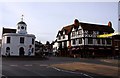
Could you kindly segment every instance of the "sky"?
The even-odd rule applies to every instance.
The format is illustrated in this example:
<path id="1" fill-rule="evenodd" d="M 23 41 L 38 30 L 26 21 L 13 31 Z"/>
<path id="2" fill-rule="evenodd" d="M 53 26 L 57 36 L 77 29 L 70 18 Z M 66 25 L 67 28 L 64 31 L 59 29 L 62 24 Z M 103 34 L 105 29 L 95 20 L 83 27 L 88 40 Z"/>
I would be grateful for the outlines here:
<path id="1" fill-rule="evenodd" d="M 50 41 L 50 42 L 54 41 L 59 30 L 63 27 L 68 25 L 73 24 L 74 19 L 78 19 L 81 22 L 91 23 L 98 24 L 107 25 L 110 20 L 112 22 L 112 26 L 115 30 L 116 33 L 118 30 L 118 3 L 116 2 L 16 2 L 12 1 L 14 2 L 0 2 L 0 35 L 2 31 L 2 27 L 8 28 L 12 28 L 16 29 L 17 27 L 17 23 L 22 20 L 21 19 L 22 13 L 24 16 L 23 21 L 26 22 L 27 26 L 27 30 L 28 34 L 33 34 L 36 36 L 36 40 L 39 41 L 43 42 L 41 43 L 46 43 L 46 41 Z"/>

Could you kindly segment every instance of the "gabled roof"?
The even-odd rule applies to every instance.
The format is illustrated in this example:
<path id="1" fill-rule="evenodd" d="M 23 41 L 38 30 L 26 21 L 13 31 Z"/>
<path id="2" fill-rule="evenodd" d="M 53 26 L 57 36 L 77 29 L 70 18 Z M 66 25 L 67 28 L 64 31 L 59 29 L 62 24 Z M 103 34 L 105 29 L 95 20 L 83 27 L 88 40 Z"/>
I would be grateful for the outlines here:
<path id="1" fill-rule="evenodd" d="M 67 35 L 71 33 L 73 27 L 74 28 L 77 30 L 78 30 L 79 26 L 81 26 L 83 30 L 95 31 L 99 31 L 104 32 L 113 33 L 114 31 L 114 29 L 112 28 L 112 23 L 110 22 L 109 21 L 108 25 L 103 25 L 93 24 L 88 23 L 78 22 L 79 25 L 77 26 L 74 24 L 70 24 L 72 25 L 65 26 L 58 32 L 57 37 L 58 37 L 59 32 L 62 36 L 63 35 L 63 31 L 65 31 L 66 36 Z M 110 25 L 111 25 L 110 27 L 109 25 Z M 109 23 L 110 23 L 111 24 L 109 24 Z"/>
<path id="2" fill-rule="evenodd" d="M 6 33 L 16 33 L 16 29 L 5 28 L 3 27 L 2 35 Z"/>
<path id="3" fill-rule="evenodd" d="M 62 28 L 62 29 L 58 31 L 58 33 L 56 37 L 58 37 L 59 33 L 61 34 L 59 35 L 63 35 L 64 30 L 66 35 L 70 34 L 71 31 L 73 27 L 73 25 L 69 25 Z"/>
<path id="4" fill-rule="evenodd" d="M 63 27 L 61 31 L 65 31 L 65 34 L 68 35 L 71 31 L 73 27 L 73 25 L 71 25 Z"/>

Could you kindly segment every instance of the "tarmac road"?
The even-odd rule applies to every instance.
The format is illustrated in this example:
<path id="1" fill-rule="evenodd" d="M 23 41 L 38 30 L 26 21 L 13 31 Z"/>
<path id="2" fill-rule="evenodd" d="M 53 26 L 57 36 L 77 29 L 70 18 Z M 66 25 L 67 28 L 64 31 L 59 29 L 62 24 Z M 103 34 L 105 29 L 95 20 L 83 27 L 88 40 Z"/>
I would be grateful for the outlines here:
<path id="1" fill-rule="evenodd" d="M 93 77 L 98 75 L 86 73 L 84 72 L 85 73 L 81 72 L 82 73 L 78 72 L 80 73 L 77 72 L 64 70 L 52 67 L 49 66 L 52 64 L 66 63 L 75 62 L 81 61 L 93 63 L 95 62 L 96 63 L 100 63 L 97 59 L 96 61 L 94 60 L 95 61 L 89 60 L 89 61 L 84 59 L 76 58 L 60 57 L 47 57 L 50 59 L 37 59 L 21 58 L 23 59 L 19 58 L 19 60 L 17 57 L 11 58 L 5 58 L 5 56 L 2 60 L 2 75 L 6 76 L 8 78 L 48 78 L 52 77 L 51 78 L 55 77 L 62 78 L 81 78 L 79 77 L 86 78 L 95 78 Z M 102 64 L 106 64 L 108 63 L 104 63 Z"/>

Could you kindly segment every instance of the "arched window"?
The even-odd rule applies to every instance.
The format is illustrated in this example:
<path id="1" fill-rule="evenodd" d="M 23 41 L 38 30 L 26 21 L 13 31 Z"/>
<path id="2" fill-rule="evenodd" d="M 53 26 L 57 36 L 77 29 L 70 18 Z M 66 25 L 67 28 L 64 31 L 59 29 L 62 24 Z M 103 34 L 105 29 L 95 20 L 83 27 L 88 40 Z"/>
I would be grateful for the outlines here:
<path id="1" fill-rule="evenodd" d="M 9 56 L 10 54 L 10 48 L 8 46 L 6 49 L 6 56 Z"/>

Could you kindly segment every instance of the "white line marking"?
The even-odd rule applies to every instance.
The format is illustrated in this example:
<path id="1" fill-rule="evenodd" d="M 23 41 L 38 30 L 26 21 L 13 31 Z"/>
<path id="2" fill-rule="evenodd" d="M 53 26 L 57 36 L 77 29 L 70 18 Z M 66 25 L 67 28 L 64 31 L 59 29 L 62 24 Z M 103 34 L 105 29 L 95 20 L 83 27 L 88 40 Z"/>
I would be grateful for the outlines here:
<path id="1" fill-rule="evenodd" d="M 58 71 L 66 72 L 70 73 L 79 74 L 92 78 L 95 78 L 87 74 L 83 73 L 76 72 L 72 71 L 63 70 L 55 67 L 51 67 L 54 69 Z"/>
<path id="2" fill-rule="evenodd" d="M 33 66 L 31 65 L 23 65 L 26 66 Z"/>
<path id="3" fill-rule="evenodd" d="M 9 65 L 12 66 L 19 66 L 17 65 Z"/>
<path id="4" fill-rule="evenodd" d="M 95 78 L 91 76 L 84 73 L 80 73 L 83 74 L 83 75 L 91 78 Z"/>
<path id="5" fill-rule="evenodd" d="M 44 64 L 42 65 L 39 66 L 49 66 Z"/>
<path id="6" fill-rule="evenodd" d="M 51 67 L 54 69 L 58 71 L 62 71 L 61 70 L 55 67 Z"/>

